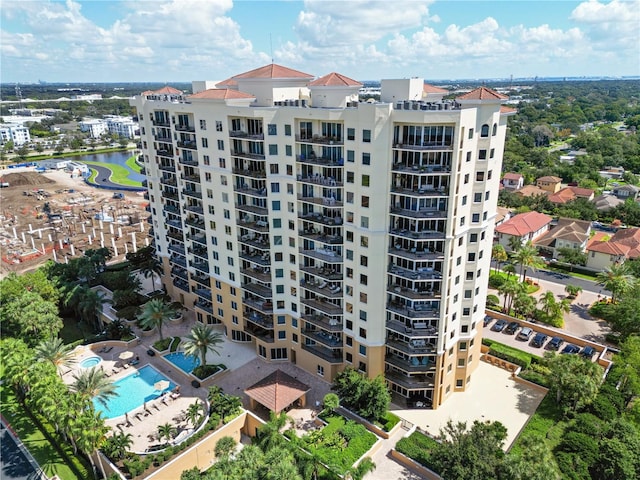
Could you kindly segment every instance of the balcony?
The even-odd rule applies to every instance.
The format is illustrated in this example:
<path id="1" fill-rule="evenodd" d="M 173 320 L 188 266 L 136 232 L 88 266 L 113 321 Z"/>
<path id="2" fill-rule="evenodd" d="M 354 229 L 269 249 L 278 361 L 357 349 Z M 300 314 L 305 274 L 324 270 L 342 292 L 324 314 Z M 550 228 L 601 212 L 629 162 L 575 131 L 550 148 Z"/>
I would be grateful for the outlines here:
<path id="1" fill-rule="evenodd" d="M 242 138 L 252 140 L 264 140 L 264 134 L 262 133 L 257 134 L 253 133 L 249 134 L 247 131 L 239 130 L 233 130 L 229 132 L 229 136 L 233 138 Z"/>
<path id="2" fill-rule="evenodd" d="M 392 167 L 392 171 L 396 172 L 400 172 L 416 174 L 449 174 L 451 171 L 451 166 L 446 164 L 438 165 L 429 165 L 409 164 L 402 162 L 396 162 Z"/>
<path id="3" fill-rule="evenodd" d="M 415 270 L 405 269 L 392 264 L 389 268 L 389 273 L 393 276 L 401 277 L 406 279 L 413 280 L 423 280 L 440 281 L 442 278 L 442 273 L 431 268 L 422 267 Z"/>
<path id="4" fill-rule="evenodd" d="M 396 340 L 389 338 L 386 343 L 387 347 L 392 348 L 408 355 L 435 354 L 436 352 L 435 346 L 430 344 L 424 340 L 414 340 L 410 342 L 407 342 Z"/>
<path id="5" fill-rule="evenodd" d="M 296 135 L 296 141 L 306 143 L 319 144 L 324 146 L 329 145 L 334 145 L 338 146 L 343 145 L 343 136 L 328 136 L 310 135 Z"/>
<path id="6" fill-rule="evenodd" d="M 339 252 L 332 250 L 325 249 L 311 250 L 305 250 L 301 248 L 300 253 L 304 255 L 315 259 L 320 260 L 325 263 L 342 263 L 343 261 L 342 257 Z"/>
<path id="7" fill-rule="evenodd" d="M 197 147 L 197 142 L 194 140 L 187 140 L 183 141 L 178 141 L 176 145 L 180 148 L 192 150 L 197 150 L 198 146 Z"/>
<path id="8" fill-rule="evenodd" d="M 254 205 L 244 204 L 240 204 L 236 202 L 236 208 L 237 210 L 252 214 L 266 217 L 269 212 L 266 206 Z"/>
<path id="9" fill-rule="evenodd" d="M 435 362 L 426 356 L 418 357 L 412 356 L 410 361 L 399 356 L 390 354 L 386 356 L 385 363 L 403 371 L 407 373 L 427 373 L 435 370 Z"/>
<path id="10" fill-rule="evenodd" d="M 313 278 L 306 282 L 303 278 L 301 281 L 301 287 L 314 293 L 314 294 L 329 298 L 342 298 L 343 295 L 341 285 L 339 284 L 330 284 L 323 280 L 314 281 Z"/>
<path id="11" fill-rule="evenodd" d="M 262 315 L 254 311 L 244 311 L 244 318 L 247 322 L 251 322 L 264 328 L 273 330 L 274 326 L 272 317 L 270 316 Z"/>
<path id="12" fill-rule="evenodd" d="M 417 338 L 438 337 L 438 328 L 431 326 L 426 322 L 415 321 L 407 324 L 406 323 L 394 320 L 387 320 L 386 325 L 387 329 L 400 334 L 413 338 Z"/>
<path id="13" fill-rule="evenodd" d="M 433 251 L 427 248 L 423 249 L 412 248 L 407 250 L 408 249 L 403 249 L 401 245 L 398 244 L 394 247 L 389 249 L 388 252 L 389 254 L 407 259 L 416 261 L 425 260 L 444 260 L 444 252 Z"/>
<path id="14" fill-rule="evenodd" d="M 265 272 L 265 269 L 260 267 L 249 268 L 241 269 L 241 274 L 245 275 L 249 277 L 257 280 L 264 283 L 268 283 L 271 282 L 271 275 L 269 272 Z"/>
<path id="15" fill-rule="evenodd" d="M 193 242 L 201 244 L 206 246 L 207 244 L 207 240 L 205 235 L 197 235 L 187 234 L 185 237 Z"/>
<path id="16" fill-rule="evenodd" d="M 202 199 L 202 192 L 193 190 L 183 189 L 182 192 L 183 195 L 195 198 Z"/>
<path id="17" fill-rule="evenodd" d="M 211 284 L 211 280 L 209 276 L 203 275 L 198 275 L 194 273 L 195 274 L 191 274 L 191 279 L 199 284 L 204 286 L 209 288 Z"/>
<path id="18" fill-rule="evenodd" d="M 170 204 L 167 204 L 163 205 L 163 212 L 168 213 L 179 215 L 181 213 L 180 212 L 179 208 L 174 205 Z"/>
<path id="19" fill-rule="evenodd" d="M 267 198 L 267 191 L 266 187 L 260 188 L 259 189 L 255 188 L 250 188 L 246 183 L 242 183 L 239 185 L 234 185 L 234 191 L 240 193 L 255 197 L 262 198 Z"/>
<path id="20" fill-rule="evenodd" d="M 241 286 L 245 291 L 249 292 L 264 299 L 272 299 L 272 292 L 271 288 L 254 283 L 246 283 Z"/>
<path id="21" fill-rule="evenodd" d="M 183 180 L 194 183 L 201 183 L 200 180 L 200 176 L 198 175 L 188 175 L 184 174 L 181 176 L 182 180 Z"/>
<path id="22" fill-rule="evenodd" d="M 386 379 L 390 382 L 400 386 L 409 390 L 424 389 L 429 389 L 434 387 L 434 380 L 425 375 L 406 375 L 399 372 L 386 371 L 384 375 Z"/>
<path id="23" fill-rule="evenodd" d="M 189 266 L 200 271 L 201 272 L 209 273 L 209 262 L 207 261 L 189 261 Z"/>
<path id="24" fill-rule="evenodd" d="M 301 317 L 303 321 L 322 329 L 331 332 L 341 332 L 343 328 L 342 322 L 337 319 L 326 316 L 325 315 L 309 313 L 310 314 L 305 314 Z"/>
<path id="25" fill-rule="evenodd" d="M 178 253 L 182 255 L 185 255 L 185 248 L 184 244 L 174 244 L 176 243 L 168 245 L 168 249 L 169 251 Z"/>
<path id="26" fill-rule="evenodd" d="M 177 186 L 177 181 L 175 178 L 167 177 L 162 177 L 161 176 L 160 181 L 161 184 L 170 186 L 175 187 Z"/>
<path id="27" fill-rule="evenodd" d="M 449 193 L 449 187 L 444 187 L 434 188 L 433 186 L 427 185 L 423 185 L 413 188 L 407 188 L 395 187 L 391 188 L 391 192 L 397 194 L 404 195 L 412 197 L 448 197 Z"/>
<path id="28" fill-rule="evenodd" d="M 308 158 L 304 155 L 297 155 L 296 157 L 298 162 L 306 164 L 323 166 L 332 167 L 344 167 L 344 158 L 338 158 L 318 157 L 313 155 L 308 157 Z"/>
<path id="29" fill-rule="evenodd" d="M 269 300 L 266 301 L 258 298 L 247 297 L 243 299 L 243 303 L 259 311 L 268 315 L 273 313 L 273 303 Z"/>
<path id="30" fill-rule="evenodd" d="M 266 171 L 261 169 L 257 170 L 248 170 L 236 168 L 233 168 L 232 171 L 233 174 L 245 176 L 253 178 L 266 178 Z"/>
<path id="31" fill-rule="evenodd" d="M 245 328 L 245 332 L 254 337 L 258 340 L 262 341 L 266 343 L 274 343 L 274 336 L 272 330 L 268 330 L 258 326 L 254 326 L 253 324 L 247 324 Z"/>
<path id="32" fill-rule="evenodd" d="M 168 149 L 164 148 L 166 149 L 158 149 L 156 152 L 157 155 L 162 157 L 173 158 L 174 153 L 173 150 L 174 149 Z"/>
<path id="33" fill-rule="evenodd" d="M 185 268 L 187 267 L 187 262 L 185 257 L 180 256 L 176 255 L 172 255 L 169 259 L 173 264 L 178 265 Z"/>
<path id="34" fill-rule="evenodd" d="M 299 231 L 299 236 L 313 241 L 319 243 L 323 243 L 329 245 L 343 245 L 343 237 L 339 235 L 332 235 L 321 233 L 312 233 L 308 230 L 303 231 Z"/>
<path id="35" fill-rule="evenodd" d="M 184 124 L 178 124 L 174 126 L 177 131 L 186 132 L 190 132 L 195 133 L 195 127 L 194 125 Z"/>
<path id="36" fill-rule="evenodd" d="M 327 315 L 332 316 L 343 315 L 343 308 L 339 305 L 325 301 L 325 298 L 317 299 L 311 298 L 302 300 L 303 304 L 317 311 L 320 311 Z"/>
<path id="37" fill-rule="evenodd" d="M 171 125 L 169 119 L 157 118 L 152 118 L 152 125 L 156 126 L 165 127 L 170 127 Z"/>
<path id="38" fill-rule="evenodd" d="M 189 284 L 188 282 L 184 280 L 179 278 L 175 278 L 172 282 L 174 286 L 183 291 L 189 293 Z"/>
<path id="39" fill-rule="evenodd" d="M 318 174 L 310 176 L 306 176 L 298 175 L 296 179 L 300 182 L 306 183 L 314 185 L 320 185 L 325 187 L 336 188 L 343 187 L 344 183 L 339 180 L 332 177 L 328 177 Z"/>
<path id="40" fill-rule="evenodd" d="M 390 212 L 395 215 L 418 219 L 446 219 L 448 212 L 445 208 L 445 210 L 426 208 L 421 208 L 417 210 L 398 208 L 390 207 Z"/>
<path id="41" fill-rule="evenodd" d="M 211 302 L 199 299 L 194 303 L 194 307 L 198 308 L 208 313 L 213 314 L 214 312 L 213 305 Z"/>
<path id="42" fill-rule="evenodd" d="M 414 301 L 427 300 L 437 300 L 441 299 L 441 292 L 437 290 L 423 290 L 413 289 L 399 285 L 391 285 L 387 287 L 387 292 L 393 295 Z"/>
<path id="43" fill-rule="evenodd" d="M 240 227 L 245 228 L 252 231 L 246 235 L 250 235 L 254 232 L 261 234 L 269 232 L 269 226 L 266 220 L 258 220 L 254 222 L 248 221 L 247 218 L 248 216 L 245 215 L 244 218 L 240 219 L 238 223 Z M 254 234 L 254 239 L 256 236 Z"/>
<path id="44" fill-rule="evenodd" d="M 175 191 L 167 190 L 163 190 L 162 193 L 162 197 L 168 199 L 175 200 L 173 201 L 177 201 L 179 200 L 179 196 L 177 192 Z"/>
<path id="45" fill-rule="evenodd" d="M 194 291 L 198 297 L 211 301 L 212 299 L 212 294 L 210 289 L 200 288 L 196 288 Z M 192 274 L 192 278 L 194 277 Z"/>
<path id="46" fill-rule="evenodd" d="M 184 239 L 183 233 L 182 232 L 170 231 L 168 232 L 167 233 L 167 237 L 177 240 L 182 242 Z"/>
<path id="47" fill-rule="evenodd" d="M 167 172 L 174 173 L 176 172 L 175 167 L 175 165 L 171 164 L 169 165 L 162 164 L 158 165 L 159 170 Z"/>
<path id="48" fill-rule="evenodd" d="M 177 229 L 182 229 L 182 223 L 180 219 L 170 219 L 165 221 L 165 224 L 169 226 L 173 227 Z"/>
<path id="49" fill-rule="evenodd" d="M 254 250 L 253 251 L 247 252 L 244 251 L 240 253 L 239 257 L 257 265 L 266 266 L 270 265 L 270 257 L 269 253 L 260 254 Z"/>
<path id="50" fill-rule="evenodd" d="M 253 235 L 253 231 L 249 234 L 242 235 L 239 239 L 240 242 L 260 250 L 266 251 L 270 250 L 270 245 L 268 240 L 261 236 Z"/>
<path id="51" fill-rule="evenodd" d="M 304 272 L 327 280 L 334 281 L 342 281 L 343 277 L 342 273 L 332 268 L 318 267 L 300 267 L 300 270 Z"/>
<path id="52" fill-rule="evenodd" d="M 317 212 L 313 212 L 305 214 L 299 214 L 297 218 L 311 222 L 316 223 L 327 226 L 339 226 L 343 224 L 343 219 L 339 216 L 334 217 L 326 216 L 321 213 Z"/>
<path id="53" fill-rule="evenodd" d="M 448 145 L 436 142 L 427 142 L 417 143 L 411 142 L 406 144 L 400 143 L 395 143 L 392 149 L 401 150 L 421 151 L 428 150 L 452 150 L 454 145 Z"/>
<path id="54" fill-rule="evenodd" d="M 189 205 L 185 207 L 185 210 L 191 212 L 202 215 L 204 214 L 204 210 L 202 206 L 200 205 L 195 204 L 193 205 Z"/>
<path id="55" fill-rule="evenodd" d="M 195 256 L 208 260 L 208 252 L 206 247 L 198 246 L 194 246 L 193 248 L 189 248 L 188 251 Z"/>
<path id="56" fill-rule="evenodd" d="M 179 163 L 186 166 L 197 167 L 199 166 L 199 163 L 197 159 L 189 158 L 179 157 L 178 162 L 179 160 Z"/>
<path id="57" fill-rule="evenodd" d="M 190 217 L 192 218 L 187 218 L 185 221 L 185 225 L 186 225 L 197 228 L 203 230 L 206 228 L 205 223 L 205 221 L 200 219 L 196 217 Z"/>
<path id="58" fill-rule="evenodd" d="M 304 203 L 311 204 L 315 206 L 332 207 L 336 208 L 340 208 L 344 205 L 342 201 L 338 201 L 333 197 L 324 197 L 306 196 L 298 195 L 298 200 Z"/>
<path id="59" fill-rule="evenodd" d="M 397 302 L 389 301 L 386 307 L 388 311 L 401 315 L 409 319 L 436 319 L 440 317 L 440 312 L 439 308 L 428 305 L 417 305 L 412 308 L 408 307 L 404 304 Z M 398 326 L 398 331 L 403 334 L 405 326 Z"/>
<path id="60" fill-rule="evenodd" d="M 330 348 L 343 348 L 343 342 L 340 336 L 329 333 L 322 330 L 308 329 L 303 330 L 303 335 L 313 340 L 317 343 L 320 343 Z"/>
<path id="61" fill-rule="evenodd" d="M 318 345 L 307 344 L 303 344 L 302 349 L 309 352 L 318 357 L 332 364 L 339 364 L 343 363 L 342 352 L 341 350 L 334 350 Z"/>
<path id="62" fill-rule="evenodd" d="M 232 149 L 230 153 L 231 153 L 232 156 L 254 160 L 265 160 L 266 158 L 267 157 L 263 154 L 253 153 L 237 150 Z"/>
<path id="63" fill-rule="evenodd" d="M 188 280 L 188 273 L 186 269 L 179 267 L 173 267 L 171 270 L 171 275 L 179 277 L 185 280 L 185 281 Z"/>
<path id="64" fill-rule="evenodd" d="M 415 231 L 404 229 L 391 229 L 390 232 L 391 234 L 413 240 L 420 239 L 445 239 L 445 235 L 444 231 L 431 230 L 427 230 Z"/>

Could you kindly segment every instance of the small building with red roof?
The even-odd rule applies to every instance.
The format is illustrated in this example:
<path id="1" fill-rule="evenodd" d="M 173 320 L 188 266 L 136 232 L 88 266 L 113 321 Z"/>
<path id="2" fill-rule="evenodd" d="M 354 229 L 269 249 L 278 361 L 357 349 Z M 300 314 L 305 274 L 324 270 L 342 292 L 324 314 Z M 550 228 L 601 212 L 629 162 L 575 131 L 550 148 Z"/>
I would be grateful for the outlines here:
<path id="1" fill-rule="evenodd" d="M 548 196 L 549 201 L 555 204 L 565 204 L 570 202 L 579 198 L 583 198 L 591 202 L 594 198 L 594 190 L 572 186 L 568 186 L 561 189 L 559 191 Z"/>
<path id="2" fill-rule="evenodd" d="M 522 174 L 510 172 L 504 175 L 502 179 L 502 184 L 505 189 L 512 190 L 517 190 L 521 189 L 524 185 L 524 178 Z"/>
<path id="3" fill-rule="evenodd" d="M 557 193 L 561 188 L 561 183 L 562 179 L 558 177 L 554 176 L 544 176 L 536 179 L 536 186 L 541 189 L 551 193 Z"/>
<path id="4" fill-rule="evenodd" d="M 549 216 L 535 211 L 519 214 L 515 216 L 496 227 L 495 232 L 498 243 L 504 246 L 507 251 L 511 251 L 512 238 L 518 238 L 521 244 L 523 245 L 530 241 L 534 242 L 539 237 L 547 232 L 553 219 Z"/>
<path id="5" fill-rule="evenodd" d="M 590 239 L 586 247 L 587 259 L 587 267 L 594 270 L 601 271 L 606 269 L 617 263 L 622 263 L 629 259 L 634 259 L 640 257 L 640 228 L 635 227 L 633 228 L 619 229 L 614 235 L 610 236 L 605 232 L 599 232 Z"/>

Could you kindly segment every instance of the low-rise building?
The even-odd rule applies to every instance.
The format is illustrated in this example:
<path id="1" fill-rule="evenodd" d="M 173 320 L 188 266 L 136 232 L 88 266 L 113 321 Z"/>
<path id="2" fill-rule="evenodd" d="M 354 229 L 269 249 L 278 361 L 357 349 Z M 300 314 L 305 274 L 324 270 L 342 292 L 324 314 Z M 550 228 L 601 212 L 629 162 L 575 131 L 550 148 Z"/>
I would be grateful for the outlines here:
<path id="1" fill-rule="evenodd" d="M 558 177 L 554 176 L 544 176 L 536 179 L 536 186 L 541 189 L 551 193 L 557 193 L 561 188 L 561 183 L 562 179 Z"/>
<path id="2" fill-rule="evenodd" d="M 594 190 L 572 186 L 568 186 L 548 196 L 549 201 L 555 204 L 565 204 L 575 200 L 579 198 L 583 198 L 591 202 L 594 198 Z"/>
<path id="3" fill-rule="evenodd" d="M 633 199 L 637 199 L 640 192 L 640 188 L 633 185 L 626 184 L 624 185 L 616 186 L 612 191 L 613 195 L 618 199 L 625 200 L 629 198 Z"/>
<path id="4" fill-rule="evenodd" d="M 587 258 L 587 267 L 599 271 L 606 269 L 617 263 L 622 263 L 627 260 L 640 257 L 640 228 L 628 228 L 618 230 L 613 236 L 609 236 L 606 232 L 599 232 L 591 238 L 586 248 Z"/>
<path id="5" fill-rule="evenodd" d="M 550 230 L 534 242 L 534 245 L 539 248 L 542 254 L 554 258 L 558 258 L 559 248 L 565 248 L 578 249 L 583 252 L 587 244 L 591 230 L 591 222 L 587 221 L 570 218 L 560 218 L 556 225 L 552 226 Z"/>
<path id="6" fill-rule="evenodd" d="M 12 140 L 15 146 L 20 146 L 30 142 L 31 140 L 30 133 L 28 128 L 20 124 L 2 124 L 0 127 L 0 140 L 2 145 Z"/>
<path id="7" fill-rule="evenodd" d="M 512 190 L 517 190 L 521 189 L 524 185 L 524 176 L 518 173 L 509 172 L 504 175 L 502 179 L 502 184 L 505 189 Z"/>
<path id="8" fill-rule="evenodd" d="M 103 120 L 99 119 L 86 119 L 79 123 L 80 130 L 83 132 L 89 133 L 92 138 L 99 138 L 108 131 L 107 127 L 107 123 Z"/>
<path id="9" fill-rule="evenodd" d="M 109 133 L 116 134 L 120 137 L 129 139 L 134 138 L 138 130 L 138 124 L 129 117 L 111 116 L 105 116 L 106 125 Z"/>
<path id="10" fill-rule="evenodd" d="M 553 218 L 549 216 L 538 212 L 533 211 L 516 215 L 507 221 L 498 226 L 495 230 L 498 243 L 504 246 L 507 251 L 512 251 L 512 237 L 518 238 L 522 246 L 529 241 L 535 242 L 535 240 L 548 231 Z"/>

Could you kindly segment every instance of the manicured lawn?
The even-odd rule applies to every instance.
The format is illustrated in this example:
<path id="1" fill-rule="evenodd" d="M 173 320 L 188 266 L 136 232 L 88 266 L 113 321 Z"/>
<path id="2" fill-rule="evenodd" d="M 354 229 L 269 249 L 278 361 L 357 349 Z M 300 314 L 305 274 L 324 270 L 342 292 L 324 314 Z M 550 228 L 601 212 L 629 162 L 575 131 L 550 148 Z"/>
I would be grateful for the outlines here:
<path id="1" fill-rule="evenodd" d="M 504 279 L 505 281 L 511 277 L 515 277 L 519 281 L 521 277 L 518 273 L 514 274 L 509 274 L 501 271 L 495 272 L 495 270 L 491 270 L 490 276 L 496 276 Z M 537 285 L 527 284 L 527 289 L 526 293 L 530 295 L 538 291 L 540 287 Z M 530 274 L 527 275 L 527 280 L 531 280 Z"/>
<path id="2" fill-rule="evenodd" d="M 127 159 L 126 164 L 131 170 L 137 173 L 141 173 L 141 167 L 136 161 L 137 157 L 138 156 L 134 155 Z"/>
<path id="3" fill-rule="evenodd" d="M 0 386 L 0 395 L 2 407 L 2 414 L 17 434 L 25 446 L 31 453 L 45 473 L 50 477 L 56 475 L 62 480 L 76 480 L 83 477 L 77 476 L 65 461 L 61 453 L 50 442 L 34 423 L 32 419 L 23 411 L 22 407 L 16 399 L 12 390 L 6 386 Z"/>
<path id="4" fill-rule="evenodd" d="M 87 161 L 82 162 L 88 165 L 97 165 L 111 170 L 110 180 L 114 183 L 122 185 L 131 186 L 141 186 L 141 182 L 135 181 L 129 179 L 130 172 L 124 166 L 115 164 L 106 164 L 101 162 Z M 90 178 L 95 179 L 94 171 L 92 168 L 92 174 Z"/>

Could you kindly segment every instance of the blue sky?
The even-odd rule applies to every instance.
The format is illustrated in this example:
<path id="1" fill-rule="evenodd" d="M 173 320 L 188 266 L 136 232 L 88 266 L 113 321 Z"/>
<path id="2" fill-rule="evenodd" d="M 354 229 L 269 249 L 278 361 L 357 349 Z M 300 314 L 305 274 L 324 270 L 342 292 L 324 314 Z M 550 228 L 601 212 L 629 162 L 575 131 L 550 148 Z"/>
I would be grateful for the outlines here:
<path id="1" fill-rule="evenodd" d="M 359 80 L 418 76 L 433 80 L 459 78 L 471 79 L 546 76 L 640 75 L 640 0 L 531 1 L 405 0 L 370 1 L 366 0 L 249 1 L 239 0 L 0 0 L 0 81 L 5 82 L 65 82 L 160 81 L 220 80 L 272 61 L 319 76 L 334 70 Z"/>

